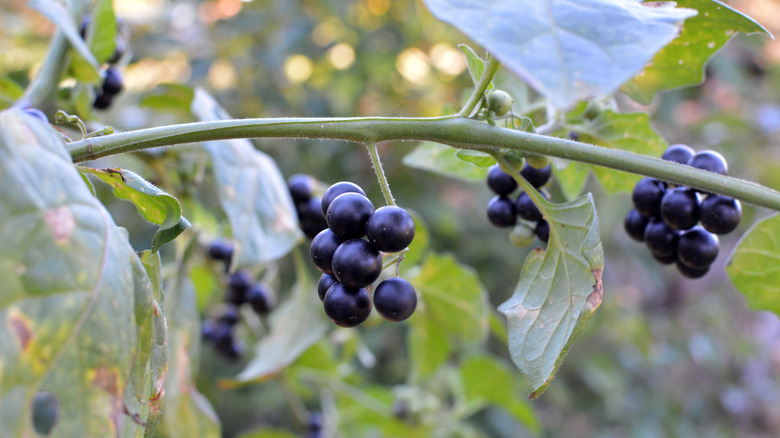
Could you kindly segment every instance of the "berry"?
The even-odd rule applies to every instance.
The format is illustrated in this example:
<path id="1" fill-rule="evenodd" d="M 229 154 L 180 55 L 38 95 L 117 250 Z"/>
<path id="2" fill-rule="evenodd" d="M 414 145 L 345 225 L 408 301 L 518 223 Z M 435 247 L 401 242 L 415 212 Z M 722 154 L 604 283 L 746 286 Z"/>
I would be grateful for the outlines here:
<path id="1" fill-rule="evenodd" d="M 327 228 L 327 223 L 320 210 L 321 199 L 317 198 L 314 198 L 305 203 L 297 205 L 298 214 L 302 230 L 308 238 L 312 239 L 320 232 Z"/>
<path id="2" fill-rule="evenodd" d="M 367 221 L 374 211 L 374 207 L 370 200 L 363 195 L 356 193 L 345 193 L 335 198 L 330 204 L 326 214 L 326 220 L 329 227 L 337 236 L 343 239 L 359 238 L 365 235 Z"/>
<path id="3" fill-rule="evenodd" d="M 534 203 L 526 192 L 522 192 L 517 198 L 515 203 L 517 215 L 524 219 L 531 221 L 538 221 L 543 219 L 543 215 L 539 209 Z"/>
<path id="4" fill-rule="evenodd" d="M 488 109 L 494 112 L 498 116 L 504 116 L 510 111 L 513 103 L 512 97 L 507 93 L 501 90 L 493 90 L 488 93 L 487 97 Z"/>
<path id="5" fill-rule="evenodd" d="M 490 200 L 487 206 L 487 216 L 490 222 L 496 227 L 503 228 L 514 226 L 516 222 L 516 207 L 514 202 L 509 198 L 505 196 L 497 195 Z"/>
<path id="6" fill-rule="evenodd" d="M 380 282 L 374 293 L 373 299 L 376 310 L 382 317 L 391 321 L 402 321 L 410 317 L 416 308 L 417 302 L 417 296 L 413 287 L 409 282 L 401 278 L 391 278 Z"/>
<path id="7" fill-rule="evenodd" d="M 544 186 L 550 180 L 552 172 L 551 165 L 539 169 L 532 166 L 527 162 L 520 173 L 534 188 L 538 188 Z"/>
<path id="8" fill-rule="evenodd" d="M 545 155 L 531 154 L 526 157 L 526 162 L 529 166 L 538 170 L 543 169 L 548 166 L 551 162 L 551 158 Z"/>
<path id="9" fill-rule="evenodd" d="M 251 286 L 247 292 L 246 296 L 246 300 L 250 305 L 256 314 L 261 315 L 267 315 L 273 308 L 275 303 L 272 292 L 266 284 L 261 282 L 258 282 Z"/>
<path id="10" fill-rule="evenodd" d="M 226 299 L 229 302 L 236 305 L 240 305 L 246 302 L 246 294 L 252 283 L 252 280 L 246 271 L 238 271 L 232 274 L 231 274 L 228 280 L 228 287 Z"/>
<path id="11" fill-rule="evenodd" d="M 699 219 L 702 225 L 707 231 L 717 234 L 726 234 L 736 229 L 741 219 L 742 213 L 741 204 L 739 200 L 719 195 L 711 194 L 702 203 L 699 210 Z"/>
<path id="12" fill-rule="evenodd" d="M 667 255 L 663 255 L 651 254 L 655 260 L 662 264 L 667 265 L 674 264 L 677 260 L 676 254 Z"/>
<path id="13" fill-rule="evenodd" d="M 236 344 L 232 326 L 221 323 L 217 325 L 215 332 L 214 340 L 216 351 L 222 355 L 230 359 L 238 359 L 241 355 L 241 348 Z"/>
<path id="14" fill-rule="evenodd" d="M 231 261 L 234 251 L 233 245 L 229 241 L 223 240 L 217 240 L 212 242 L 208 249 L 207 253 L 209 257 L 213 260 L 218 261 L 222 261 L 229 265 Z"/>
<path id="15" fill-rule="evenodd" d="M 598 101 L 593 100 L 588 102 L 583 114 L 584 119 L 592 120 L 598 117 L 604 110 L 603 105 Z"/>
<path id="16" fill-rule="evenodd" d="M 350 288 L 360 288 L 365 287 L 373 283 L 380 276 L 382 269 L 382 258 L 379 253 L 368 241 L 361 239 L 352 239 L 344 242 L 337 248 L 333 255 L 332 262 L 333 275 L 337 278 L 339 282 Z"/>
<path id="17" fill-rule="evenodd" d="M 519 223 L 513 227 L 509 235 L 510 242 L 516 246 L 522 248 L 526 247 L 532 244 L 534 240 L 535 234 L 535 230 L 531 227 L 525 223 Z"/>
<path id="18" fill-rule="evenodd" d="M 98 93 L 93 103 L 93 108 L 101 110 L 104 110 L 110 107 L 113 99 L 112 95 L 102 93 Z"/>
<path id="19" fill-rule="evenodd" d="M 498 165 L 494 165 L 489 168 L 487 178 L 487 183 L 490 189 L 495 193 L 499 195 L 507 195 L 513 192 L 518 187 L 517 183 L 512 176 L 502 171 Z"/>
<path id="20" fill-rule="evenodd" d="M 202 323 L 201 330 L 201 335 L 203 340 L 208 341 L 215 342 L 216 340 L 217 329 L 218 325 L 213 320 L 207 320 Z"/>
<path id="21" fill-rule="evenodd" d="M 103 80 L 102 89 L 102 94 L 114 97 L 113 96 L 119 93 L 123 88 L 123 82 L 121 76 L 118 71 L 112 68 L 108 68 L 105 72 L 105 76 Z"/>
<path id="22" fill-rule="evenodd" d="M 704 228 L 697 226 L 685 232 L 680 236 L 677 248 L 677 258 L 682 264 L 695 269 L 705 269 L 716 259 L 719 249 L 719 240 L 717 236 L 705 230 Z"/>
<path id="23" fill-rule="evenodd" d="M 329 274 L 333 274 L 332 265 L 333 256 L 336 250 L 343 241 L 339 238 L 329 229 L 325 229 L 315 236 L 310 247 L 310 257 L 317 268 L 324 273 Z"/>
<path id="24" fill-rule="evenodd" d="M 642 178 L 635 186 L 632 193 L 632 199 L 636 210 L 643 215 L 647 217 L 657 217 L 660 213 L 660 207 L 661 201 L 665 192 L 664 184 L 657 180 L 652 178 Z"/>
<path id="25" fill-rule="evenodd" d="M 337 197 L 342 194 L 351 192 L 358 193 L 364 196 L 367 194 L 356 184 L 344 181 L 331 185 L 323 195 L 321 203 L 321 210 L 324 216 L 326 214 L 331 202 Z"/>
<path id="26" fill-rule="evenodd" d="M 126 44 L 123 38 L 122 38 L 117 35 L 115 39 L 115 49 L 113 53 L 111 58 L 106 62 L 109 64 L 115 64 L 121 59 L 124 54 L 126 50 Z"/>
<path id="27" fill-rule="evenodd" d="M 370 243 L 381 252 L 397 252 L 402 250 L 409 246 L 413 239 L 415 234 L 415 224 L 413 219 L 409 213 L 402 208 L 395 206 L 383 206 L 376 210 L 369 218 L 366 227 L 366 235 Z"/>
<path id="28" fill-rule="evenodd" d="M 330 287 L 337 282 L 336 277 L 330 274 L 322 274 L 318 282 L 317 291 L 318 291 L 318 295 L 321 301 L 324 300 L 325 295 Z"/>
<path id="29" fill-rule="evenodd" d="M 45 123 L 49 123 L 47 116 L 40 110 L 36 108 L 28 108 L 24 110 L 25 113 L 38 119 Z"/>
<path id="30" fill-rule="evenodd" d="M 220 320 L 221 323 L 231 326 L 237 324 L 240 318 L 238 308 L 234 305 L 228 305 L 225 310 L 225 312 L 221 315 Z"/>
<path id="31" fill-rule="evenodd" d="M 535 232 L 539 239 L 546 243 L 549 241 L 550 229 L 549 222 L 542 220 L 536 223 Z"/>
<path id="32" fill-rule="evenodd" d="M 664 222 L 657 218 L 652 218 L 645 229 L 644 238 L 647 246 L 652 254 L 662 256 L 670 256 L 676 254 L 677 245 L 679 237 L 679 232 L 671 228 Z"/>
<path id="33" fill-rule="evenodd" d="M 699 219 L 699 204 L 697 195 L 695 190 L 684 187 L 676 187 L 666 192 L 661 201 L 661 216 L 666 224 L 672 228 L 678 230 L 686 230 L 691 228 L 697 224 Z"/>
<path id="34" fill-rule="evenodd" d="M 700 269 L 687 266 L 678 260 L 676 260 L 675 263 L 676 267 L 680 274 L 688 278 L 694 279 L 699 278 L 705 275 L 709 271 L 709 266 Z"/>
<path id="35" fill-rule="evenodd" d="M 352 288 L 338 282 L 330 287 L 325 296 L 323 302 L 325 313 L 336 325 L 343 327 L 354 327 L 360 324 L 366 320 L 370 314 L 372 306 L 369 295 L 365 288 Z"/>
<path id="36" fill-rule="evenodd" d="M 633 209 L 627 213 L 624 222 L 624 227 L 628 235 L 633 239 L 640 242 L 644 241 L 644 232 L 649 221 L 648 217 L 641 215 L 637 210 Z"/>
<path id="37" fill-rule="evenodd" d="M 693 155 L 687 164 L 693 167 L 704 170 L 724 175 L 728 174 L 728 166 L 724 157 L 718 152 L 710 150 L 704 150 Z"/>
<path id="38" fill-rule="evenodd" d="M 305 203 L 311 200 L 313 195 L 314 183 L 313 179 L 311 176 L 303 174 L 294 174 L 288 178 L 287 182 L 289 191 L 295 206 Z"/>
<path id="39" fill-rule="evenodd" d="M 668 147 L 661 157 L 664 160 L 675 162 L 681 164 L 687 164 L 691 158 L 695 153 L 694 149 L 686 145 L 682 144 L 676 144 Z"/>

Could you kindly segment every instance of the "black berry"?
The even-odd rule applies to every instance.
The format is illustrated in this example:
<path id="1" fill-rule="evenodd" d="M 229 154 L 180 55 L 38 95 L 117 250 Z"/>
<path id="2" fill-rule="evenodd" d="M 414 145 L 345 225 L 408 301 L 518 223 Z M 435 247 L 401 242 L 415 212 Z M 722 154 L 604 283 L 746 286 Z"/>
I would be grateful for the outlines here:
<path id="1" fill-rule="evenodd" d="M 380 315 L 386 319 L 393 321 L 402 321 L 411 316 L 415 309 L 417 304 L 417 297 L 414 289 L 409 282 L 401 278 L 391 278 L 380 282 L 374 293 L 373 299 L 375 308 Z"/>
<path id="2" fill-rule="evenodd" d="M 677 261 L 677 257 L 676 254 L 667 255 L 663 255 L 651 254 L 655 260 L 662 264 L 667 265 L 673 264 Z"/>
<path id="3" fill-rule="evenodd" d="M 699 208 L 699 219 L 702 225 L 707 231 L 717 234 L 726 234 L 736 229 L 741 219 L 742 213 L 741 204 L 739 200 L 719 195 L 712 194 L 706 197 Z"/>
<path id="4" fill-rule="evenodd" d="M 336 235 L 343 239 L 358 238 L 365 235 L 367 221 L 374 211 L 374 207 L 370 200 L 363 195 L 356 193 L 345 193 L 335 198 L 331 203 L 326 214 L 326 220 L 329 227 Z"/>
<path id="5" fill-rule="evenodd" d="M 274 302 L 273 294 L 268 286 L 265 283 L 259 282 L 251 286 L 247 292 L 246 299 L 256 314 L 261 315 L 267 315 L 273 308 L 275 303 Z"/>
<path id="6" fill-rule="evenodd" d="M 728 167 L 725 158 L 718 152 L 710 150 L 704 150 L 706 151 L 701 151 L 693 155 L 687 164 L 693 167 L 704 170 L 724 175 L 728 174 Z"/>
<path id="7" fill-rule="evenodd" d="M 287 182 L 289 191 L 293 201 L 296 206 L 300 204 L 308 202 L 312 199 L 314 187 L 314 181 L 311 176 L 303 174 L 294 174 L 289 177 Z"/>
<path id="8" fill-rule="evenodd" d="M 232 274 L 231 274 L 228 280 L 228 287 L 226 296 L 226 300 L 235 305 L 240 305 L 246 302 L 246 294 L 252 283 L 252 280 L 246 271 L 238 271 Z"/>
<path id="9" fill-rule="evenodd" d="M 372 306 L 369 294 L 365 288 L 352 288 L 338 282 L 330 287 L 325 296 L 323 302 L 325 313 L 336 325 L 343 327 L 354 327 L 360 324 L 366 320 L 370 314 Z"/>
<path id="10" fill-rule="evenodd" d="M 102 93 L 98 93 L 93 103 L 93 108 L 101 110 L 104 110 L 110 107 L 113 99 L 112 95 Z"/>
<path id="11" fill-rule="evenodd" d="M 543 215 L 539 209 L 534 203 L 530 197 L 526 192 L 522 192 L 517 198 L 515 203 L 517 215 L 524 219 L 531 221 L 538 221 L 543 219 Z"/>
<path id="12" fill-rule="evenodd" d="M 677 270 L 685 277 L 693 279 L 702 277 L 708 272 L 709 266 L 700 269 L 696 268 L 692 268 L 682 263 L 678 260 L 676 260 L 675 263 Z"/>
<path id="13" fill-rule="evenodd" d="M 497 195 L 489 201 L 487 208 L 487 216 L 490 222 L 496 227 L 503 228 L 514 226 L 517 220 L 516 205 L 510 198 L 501 195 Z"/>
<path id="14" fill-rule="evenodd" d="M 695 190 L 684 187 L 676 187 L 666 192 L 661 201 L 661 216 L 666 224 L 672 228 L 678 230 L 685 230 L 689 229 L 697 224 L 699 220 L 699 201 Z"/>
<path id="15" fill-rule="evenodd" d="M 225 309 L 224 313 L 220 317 L 220 321 L 225 324 L 232 326 L 236 324 L 240 320 L 238 308 L 234 305 L 228 305 Z"/>
<path id="16" fill-rule="evenodd" d="M 356 288 L 360 288 L 365 287 L 373 283 L 379 276 L 382 270 L 382 259 L 379 253 L 368 241 L 361 239 L 352 239 L 344 242 L 337 248 L 333 255 L 332 262 L 333 275 L 342 283 L 347 287 Z"/>
<path id="17" fill-rule="evenodd" d="M 312 261 L 318 269 L 324 273 L 329 274 L 333 274 L 332 265 L 333 256 L 336 250 L 343 241 L 339 238 L 329 229 L 325 229 L 315 236 L 310 247 L 310 254 Z"/>
<path id="18" fill-rule="evenodd" d="M 108 68 L 105 72 L 105 76 L 103 80 L 102 89 L 102 94 L 105 95 L 113 96 L 119 93 L 123 88 L 123 82 L 121 76 L 118 71 L 112 68 Z"/>
<path id="19" fill-rule="evenodd" d="M 230 359 L 238 359 L 241 355 L 241 349 L 237 344 L 235 340 L 232 326 L 221 323 L 217 325 L 215 332 L 214 340 L 216 351 L 222 355 Z"/>
<path id="20" fill-rule="evenodd" d="M 546 243 L 549 241 L 550 229 L 549 222 L 542 220 L 536 223 L 535 232 L 538 238 L 542 241 Z"/>
<path id="21" fill-rule="evenodd" d="M 552 170 L 551 165 L 538 169 L 526 163 L 522 169 L 520 173 L 533 187 L 538 188 L 544 186 L 550 179 L 552 174 Z"/>
<path id="22" fill-rule="evenodd" d="M 661 256 L 668 256 L 676 254 L 677 244 L 679 237 L 679 232 L 671 228 L 661 220 L 657 218 L 653 218 L 649 222 L 645 230 L 644 236 L 645 242 L 651 253 Z"/>
<path id="23" fill-rule="evenodd" d="M 328 290 L 333 284 L 337 282 L 336 277 L 330 274 L 322 274 L 318 282 L 317 291 L 318 291 L 318 295 L 321 301 L 324 300 L 325 295 Z"/>
<path id="24" fill-rule="evenodd" d="M 208 255 L 212 260 L 225 262 L 228 266 L 230 264 L 233 254 L 234 250 L 233 245 L 229 241 L 221 240 L 217 240 L 212 242 L 207 251 Z"/>
<path id="25" fill-rule="evenodd" d="M 380 251 L 387 252 L 397 252 L 406 248 L 413 240 L 415 233 L 415 224 L 413 219 L 409 213 L 402 208 L 395 206 L 384 206 L 377 209 L 369 218 L 366 227 L 366 235 L 370 243 Z"/>
<path id="26" fill-rule="evenodd" d="M 351 182 L 344 181 L 336 183 L 329 187 L 322 197 L 321 208 L 323 215 L 326 215 L 331 202 L 337 197 L 342 194 L 351 192 L 358 193 L 364 196 L 367 196 L 361 187 Z"/>
<path id="27" fill-rule="evenodd" d="M 499 195 L 507 195 L 513 192 L 518 187 L 517 183 L 512 176 L 502 171 L 498 165 L 494 165 L 489 168 L 487 178 L 487 183 L 490 189 L 495 193 Z"/>
<path id="28" fill-rule="evenodd" d="M 118 34 L 115 39 L 115 49 L 113 53 L 112 52 L 112 57 L 108 60 L 108 64 L 115 64 L 121 59 L 124 54 L 126 50 L 126 44 L 123 38 L 122 39 Z"/>
<path id="29" fill-rule="evenodd" d="M 302 231 L 307 237 L 312 239 L 323 230 L 327 228 L 327 222 L 320 209 L 321 200 L 318 198 L 313 198 L 306 202 L 297 205 L 298 213 Z"/>
<path id="30" fill-rule="evenodd" d="M 640 242 L 644 241 L 644 235 L 645 229 L 650 219 L 640 214 L 637 210 L 633 209 L 627 213 L 624 222 L 624 227 L 628 235 L 633 239 Z"/>
<path id="31" fill-rule="evenodd" d="M 677 248 L 677 257 L 680 262 L 689 267 L 696 269 L 703 269 L 708 267 L 716 259 L 719 249 L 719 240 L 717 236 L 705 230 L 704 228 L 697 226 L 685 232 L 680 236 Z"/>
<path id="32" fill-rule="evenodd" d="M 686 145 L 682 144 L 676 144 L 668 147 L 666 151 L 663 154 L 661 158 L 665 160 L 675 162 L 681 164 L 687 164 L 691 158 L 695 153 L 694 149 Z"/>
<path id="33" fill-rule="evenodd" d="M 636 210 L 643 215 L 647 217 L 654 217 L 660 215 L 660 206 L 665 190 L 664 184 L 657 180 L 652 178 L 643 178 L 636 184 L 632 193 L 632 199 Z"/>

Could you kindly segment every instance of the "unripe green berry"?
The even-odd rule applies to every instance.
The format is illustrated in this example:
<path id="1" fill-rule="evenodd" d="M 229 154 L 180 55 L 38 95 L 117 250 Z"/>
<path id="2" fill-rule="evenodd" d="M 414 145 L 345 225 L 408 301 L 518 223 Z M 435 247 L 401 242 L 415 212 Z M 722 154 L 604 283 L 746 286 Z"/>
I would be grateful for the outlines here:
<path id="1" fill-rule="evenodd" d="M 510 111 L 513 103 L 512 97 L 507 93 L 501 90 L 493 90 L 487 94 L 488 109 L 494 112 L 498 116 L 504 116 Z"/>
<path id="2" fill-rule="evenodd" d="M 604 110 L 603 106 L 600 102 L 596 101 L 589 101 L 582 116 L 586 119 L 592 120 L 599 116 Z"/>
<path id="3" fill-rule="evenodd" d="M 521 171 L 524 165 L 524 159 L 523 155 L 515 151 L 509 151 L 505 153 L 504 152 L 503 156 L 510 165 L 517 171 Z M 510 173 L 508 169 L 505 169 L 503 165 L 500 165 L 501 169 L 506 173 Z"/>
<path id="4" fill-rule="evenodd" d="M 549 156 L 532 154 L 526 157 L 526 161 L 528 165 L 536 169 L 542 169 L 550 164 L 551 160 Z"/>
<path id="5" fill-rule="evenodd" d="M 534 228 L 530 227 L 522 222 L 514 226 L 512 230 L 510 231 L 509 236 L 511 243 L 518 247 L 523 248 L 530 246 L 534 241 L 536 236 Z"/>

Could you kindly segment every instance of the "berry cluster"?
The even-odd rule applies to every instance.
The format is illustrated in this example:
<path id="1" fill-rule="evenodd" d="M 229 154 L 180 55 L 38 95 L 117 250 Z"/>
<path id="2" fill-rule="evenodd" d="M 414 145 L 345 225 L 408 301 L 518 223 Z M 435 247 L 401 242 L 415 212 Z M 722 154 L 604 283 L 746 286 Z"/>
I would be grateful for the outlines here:
<path id="1" fill-rule="evenodd" d="M 719 234 L 727 234 L 737 227 L 741 219 L 741 205 L 738 200 L 715 194 L 704 193 L 682 186 L 674 186 L 652 178 L 644 178 L 635 185 L 632 195 L 634 209 L 628 212 L 624 222 L 626 232 L 636 241 L 645 242 L 653 257 L 662 264 L 675 264 L 679 272 L 685 277 L 698 278 L 706 274 L 719 253 Z M 663 154 L 662 159 L 725 175 L 728 169 L 725 158 L 717 152 L 708 150 L 696 152 L 687 145 L 671 145 Z"/>
<path id="2" fill-rule="evenodd" d="M 323 273 L 318 283 L 318 293 L 328 317 L 336 324 L 343 327 L 354 327 L 367 320 L 372 308 L 372 301 L 367 289 L 380 275 L 383 269 L 382 253 L 395 253 L 403 250 L 412 242 L 415 232 L 414 221 L 407 211 L 397 206 L 386 206 L 376 209 L 360 187 L 350 182 L 340 182 L 331 186 L 322 196 L 321 209 L 325 213 L 327 228 L 316 235 L 311 244 L 311 258 L 316 267 Z M 401 321 L 407 319 L 416 310 L 417 298 L 414 289 L 406 280 L 399 278 L 390 278 L 379 283 L 374 292 L 373 303 L 380 315 L 391 321 Z"/>
<path id="3" fill-rule="evenodd" d="M 242 352 L 241 346 L 236 342 L 234 329 L 239 320 L 240 308 L 243 304 L 247 304 L 259 315 L 266 315 L 272 310 L 275 304 L 273 293 L 264 282 L 253 282 L 249 274 L 244 271 L 236 271 L 228 276 L 224 299 L 225 303 L 224 309 L 218 317 L 205 321 L 202 327 L 202 335 L 205 340 L 212 342 L 217 352 L 230 359 L 236 359 L 240 357 Z M 228 242 L 219 240 L 212 243 L 208 250 L 209 258 L 225 263 L 225 271 L 229 268 L 233 253 L 233 246 Z"/>
<path id="4" fill-rule="evenodd" d="M 325 210 L 322 208 L 323 202 L 322 198 L 314 197 L 316 182 L 311 176 L 303 174 L 294 174 L 288 178 L 288 188 L 295 205 L 301 229 L 308 238 L 312 239 L 319 233 L 328 227 L 325 218 Z"/>
<path id="5" fill-rule="evenodd" d="M 526 246 L 530 244 L 533 237 L 530 230 L 541 240 L 545 242 L 549 241 L 549 225 L 538 208 L 526 192 L 522 192 L 514 199 L 510 196 L 519 186 L 512 176 L 500 169 L 497 164 L 489 168 L 487 179 L 487 184 L 496 195 L 489 202 L 487 206 L 487 218 L 495 226 L 501 228 L 515 227 L 510 235 L 512 242 L 521 246 Z M 551 165 L 547 164 L 540 168 L 534 167 L 527 160 L 520 173 L 533 187 L 538 189 L 548 183 L 551 177 Z M 517 223 L 519 217 L 522 223 Z"/>
<path id="6" fill-rule="evenodd" d="M 121 75 L 113 66 L 121 59 L 124 54 L 126 49 L 124 40 L 118 33 L 115 38 L 115 50 L 108 62 L 109 66 L 104 72 L 102 86 L 95 89 L 96 97 L 93 103 L 93 108 L 101 110 L 106 109 L 111 105 L 114 97 L 122 91 L 123 87 L 123 83 Z M 91 23 L 91 17 L 87 15 L 81 23 L 80 31 L 80 35 L 86 42 L 87 36 L 87 31 Z"/>

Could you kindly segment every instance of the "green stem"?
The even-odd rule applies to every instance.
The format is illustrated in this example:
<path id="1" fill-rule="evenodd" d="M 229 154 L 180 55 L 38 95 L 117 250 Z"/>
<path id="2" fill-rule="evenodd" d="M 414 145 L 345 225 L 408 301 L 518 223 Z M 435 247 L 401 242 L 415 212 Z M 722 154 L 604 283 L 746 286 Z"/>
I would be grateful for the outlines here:
<path id="1" fill-rule="evenodd" d="M 51 41 L 45 58 L 35 76 L 26 89 L 22 97 L 16 105 L 24 107 L 29 106 L 34 107 L 39 106 L 56 87 L 58 83 L 64 67 L 69 46 L 67 39 L 64 32 L 58 30 Z"/>
<path id="2" fill-rule="evenodd" d="M 648 176 L 672 183 L 737 198 L 746 202 L 780 211 L 780 192 L 755 183 L 712 173 L 675 163 L 626 151 L 597 146 L 570 140 L 492 126 L 480 121 L 452 116 L 434 118 L 321 118 L 245 119 L 194 123 L 145 129 L 80 140 L 69 144 L 69 152 L 76 163 L 116 154 L 178 144 L 237 138 L 290 138 L 337 139 L 362 143 L 396 140 L 432 141 L 460 148 L 486 151 L 515 150 L 525 153 L 547 155 Z"/>
<path id="3" fill-rule="evenodd" d="M 469 117 L 477 106 L 480 101 L 483 97 L 493 78 L 499 69 L 501 64 L 495 57 L 489 55 L 485 68 L 481 77 L 475 88 L 464 106 L 458 114 L 461 117 Z"/>
<path id="4" fill-rule="evenodd" d="M 368 150 L 381 190 L 387 204 L 392 206 L 396 205 L 389 186 L 377 149 L 376 143 L 372 142 L 366 142 L 366 146 Z"/>

